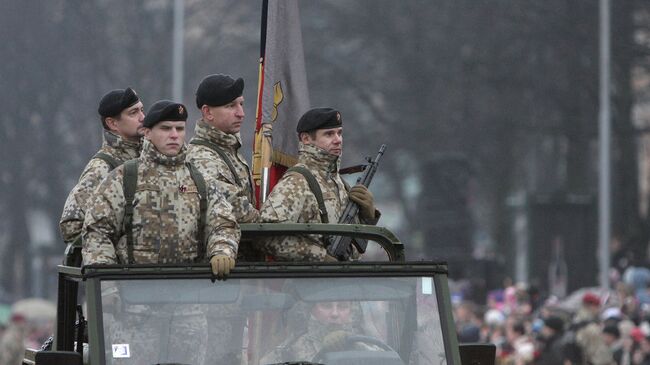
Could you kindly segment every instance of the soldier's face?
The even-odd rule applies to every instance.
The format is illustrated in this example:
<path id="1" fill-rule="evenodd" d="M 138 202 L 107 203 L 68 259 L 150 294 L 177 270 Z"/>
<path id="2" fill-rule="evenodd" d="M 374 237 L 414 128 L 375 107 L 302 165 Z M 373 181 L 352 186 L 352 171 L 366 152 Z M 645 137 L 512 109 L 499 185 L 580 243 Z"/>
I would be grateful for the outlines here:
<path id="1" fill-rule="evenodd" d="M 206 106 L 204 108 L 204 118 L 209 124 L 227 134 L 235 134 L 240 131 L 245 115 L 243 107 L 244 103 L 244 98 L 241 96 L 226 105 L 214 107 Z"/>
<path id="2" fill-rule="evenodd" d="M 117 118 L 107 118 L 107 124 L 111 130 L 115 133 L 128 140 L 138 140 L 143 132 L 141 125 L 145 117 L 144 112 L 143 103 L 139 101 L 139 102 L 130 107 L 123 110 Z"/>
<path id="3" fill-rule="evenodd" d="M 145 128 L 145 138 L 151 142 L 159 152 L 167 156 L 176 156 L 180 151 L 184 143 L 186 122 L 182 121 L 164 121 L 155 125 L 151 128 Z"/>
<path id="4" fill-rule="evenodd" d="M 307 137 L 302 139 L 303 143 L 312 144 L 326 151 L 330 154 L 340 156 L 342 153 L 342 143 L 343 139 L 342 130 L 342 126 L 337 128 L 325 129 L 320 129 L 316 130 L 315 138 L 313 138 L 308 134 L 302 134 Z"/>
<path id="5" fill-rule="evenodd" d="M 324 302 L 315 304 L 311 311 L 311 313 L 319 322 L 329 324 L 342 324 L 349 323 L 351 318 L 351 302 Z"/>

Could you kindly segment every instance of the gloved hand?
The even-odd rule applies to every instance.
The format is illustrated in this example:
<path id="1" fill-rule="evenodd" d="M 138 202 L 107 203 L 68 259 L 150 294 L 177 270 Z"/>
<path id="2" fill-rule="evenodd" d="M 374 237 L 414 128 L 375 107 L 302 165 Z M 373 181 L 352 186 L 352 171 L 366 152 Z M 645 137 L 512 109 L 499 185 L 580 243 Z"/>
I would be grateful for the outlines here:
<path id="1" fill-rule="evenodd" d="M 229 274 L 231 269 L 235 267 L 235 259 L 230 257 L 231 256 L 220 254 L 222 255 L 216 255 L 211 258 L 210 262 L 213 274 L 220 280 L 224 280 Z"/>
<path id="2" fill-rule="evenodd" d="M 348 194 L 349 199 L 356 203 L 359 207 L 360 217 L 366 220 L 371 221 L 375 219 L 375 212 L 374 199 L 372 194 L 364 185 L 358 184 L 351 188 Z"/>
<path id="3" fill-rule="evenodd" d="M 343 351 L 348 347 L 347 340 L 350 334 L 348 332 L 341 330 L 336 330 L 327 334 L 323 339 L 323 348 L 329 351 Z"/>

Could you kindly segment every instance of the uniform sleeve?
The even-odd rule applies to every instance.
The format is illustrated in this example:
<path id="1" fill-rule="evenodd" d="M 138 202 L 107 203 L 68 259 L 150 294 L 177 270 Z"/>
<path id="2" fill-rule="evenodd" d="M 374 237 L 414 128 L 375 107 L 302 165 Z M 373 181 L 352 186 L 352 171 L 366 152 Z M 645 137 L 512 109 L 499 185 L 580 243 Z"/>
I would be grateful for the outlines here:
<path id="1" fill-rule="evenodd" d="M 305 179 L 297 173 L 289 173 L 284 176 L 273 189 L 260 209 L 260 221 L 266 223 L 310 222 L 314 217 L 314 213 L 318 214 L 317 207 L 315 212 L 310 206 L 309 197 L 311 194 L 306 193 L 310 191 Z M 314 205 L 318 207 L 314 197 Z"/>
<path id="2" fill-rule="evenodd" d="M 297 222 L 301 223 L 320 222 L 317 201 L 310 191 L 306 181 L 302 176 L 296 173 L 289 173 L 276 185 L 260 210 L 260 221 L 266 223 L 288 223 Z M 303 235 L 301 236 L 284 236 L 272 237 L 263 242 L 262 247 L 263 252 L 274 257 L 279 261 L 323 261 L 325 254 L 319 235 Z"/>
<path id="3" fill-rule="evenodd" d="M 218 183 L 218 187 L 220 192 L 232 207 L 232 211 L 237 221 L 241 223 L 247 223 L 256 222 L 260 216 L 258 211 L 250 200 L 246 191 L 237 185 L 232 179 L 230 171 L 225 162 L 219 158 L 215 158 L 213 153 L 206 148 L 202 147 L 195 147 L 188 157 L 188 161 L 195 165 L 201 174 L 207 179 L 215 179 Z"/>
<path id="4" fill-rule="evenodd" d="M 207 257 L 210 258 L 215 255 L 224 254 L 236 259 L 239 241 L 241 237 L 241 231 L 232 211 L 232 207 L 220 193 L 215 180 L 209 183 L 209 191 L 208 208 L 206 220 L 205 234 L 207 245 Z"/>
<path id="5" fill-rule="evenodd" d="M 122 185 L 122 168 L 120 167 L 108 176 L 98 187 L 87 209 L 82 232 L 82 256 L 84 265 L 95 264 L 109 264 L 118 263 L 115 247 L 121 234 L 121 228 L 124 212 L 125 202 Z"/>
<path id="6" fill-rule="evenodd" d="M 85 168 L 78 182 L 69 194 L 66 200 L 60 221 L 59 226 L 62 237 L 65 243 L 70 243 L 75 241 L 80 237 L 84 221 L 86 208 L 90 201 L 92 194 L 99 184 L 110 173 L 110 167 L 104 162 L 98 159 L 92 159 Z"/>

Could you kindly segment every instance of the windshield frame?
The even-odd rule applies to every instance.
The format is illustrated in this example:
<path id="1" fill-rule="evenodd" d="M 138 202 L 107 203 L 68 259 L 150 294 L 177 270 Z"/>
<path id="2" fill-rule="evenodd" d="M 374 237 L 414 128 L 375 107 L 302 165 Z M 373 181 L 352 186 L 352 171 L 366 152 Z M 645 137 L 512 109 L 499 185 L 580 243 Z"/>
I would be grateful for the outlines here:
<path id="1" fill-rule="evenodd" d="M 238 263 L 229 276 L 233 279 L 300 278 L 383 277 L 432 277 L 436 295 L 445 351 L 447 358 L 447 364 L 460 364 L 457 341 L 447 280 L 447 267 L 445 263 L 427 262 L 347 262 L 338 263 Z M 60 282 L 78 285 L 79 281 L 84 281 L 88 309 L 87 313 L 89 342 L 92 349 L 104 348 L 101 300 L 101 281 L 183 279 L 215 279 L 208 264 L 189 264 L 187 265 L 96 265 L 86 266 L 81 269 L 63 266 L 59 267 Z M 71 320 L 74 327 L 74 305 L 64 304 L 65 301 L 60 301 L 58 310 L 61 318 L 58 322 L 61 330 L 58 335 L 64 334 Z M 90 350 L 90 362 L 94 364 L 106 364 L 102 351 Z M 70 351 L 71 336 L 67 334 L 68 341 L 57 341 L 56 349 Z"/>

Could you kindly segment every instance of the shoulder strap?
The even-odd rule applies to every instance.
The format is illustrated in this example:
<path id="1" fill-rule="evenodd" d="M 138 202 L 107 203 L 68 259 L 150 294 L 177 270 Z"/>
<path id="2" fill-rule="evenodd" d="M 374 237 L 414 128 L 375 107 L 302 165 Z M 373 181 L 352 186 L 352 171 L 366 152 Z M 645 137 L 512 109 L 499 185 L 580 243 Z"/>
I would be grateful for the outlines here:
<path id="1" fill-rule="evenodd" d="M 197 260 L 204 260 L 206 257 L 206 252 L 205 231 L 207 215 L 207 189 L 205 180 L 203 176 L 195 166 L 189 162 L 185 162 L 190 172 L 191 177 L 197 188 L 200 201 L 200 211 L 197 228 L 198 230 L 197 236 L 198 242 Z"/>
<path id="2" fill-rule="evenodd" d="M 97 158 L 102 160 L 106 162 L 110 167 L 111 170 L 113 170 L 121 164 L 119 161 L 110 155 L 106 153 L 102 152 L 98 152 L 91 158 L 93 159 Z"/>
<path id="3" fill-rule="evenodd" d="M 133 239 L 132 224 L 134 208 L 133 204 L 137 183 L 138 159 L 134 159 L 124 162 L 123 190 L 125 198 L 125 209 L 123 223 L 124 221 L 124 229 L 127 241 L 128 264 L 134 264 L 133 253 Z"/>
<path id="4" fill-rule="evenodd" d="M 311 191 L 315 196 L 317 200 L 322 223 L 329 223 L 327 210 L 324 201 L 322 191 L 314 175 L 306 168 L 302 166 L 294 166 L 287 170 L 287 172 L 294 171 L 299 173 L 304 176 L 308 184 Z"/>
<path id="5" fill-rule="evenodd" d="M 223 150 L 216 144 L 206 140 L 193 138 L 190 142 L 190 144 L 201 145 L 209 148 L 218 154 L 227 165 L 235 181 L 238 186 L 242 187 L 241 181 L 234 166 L 231 161 Z"/>

